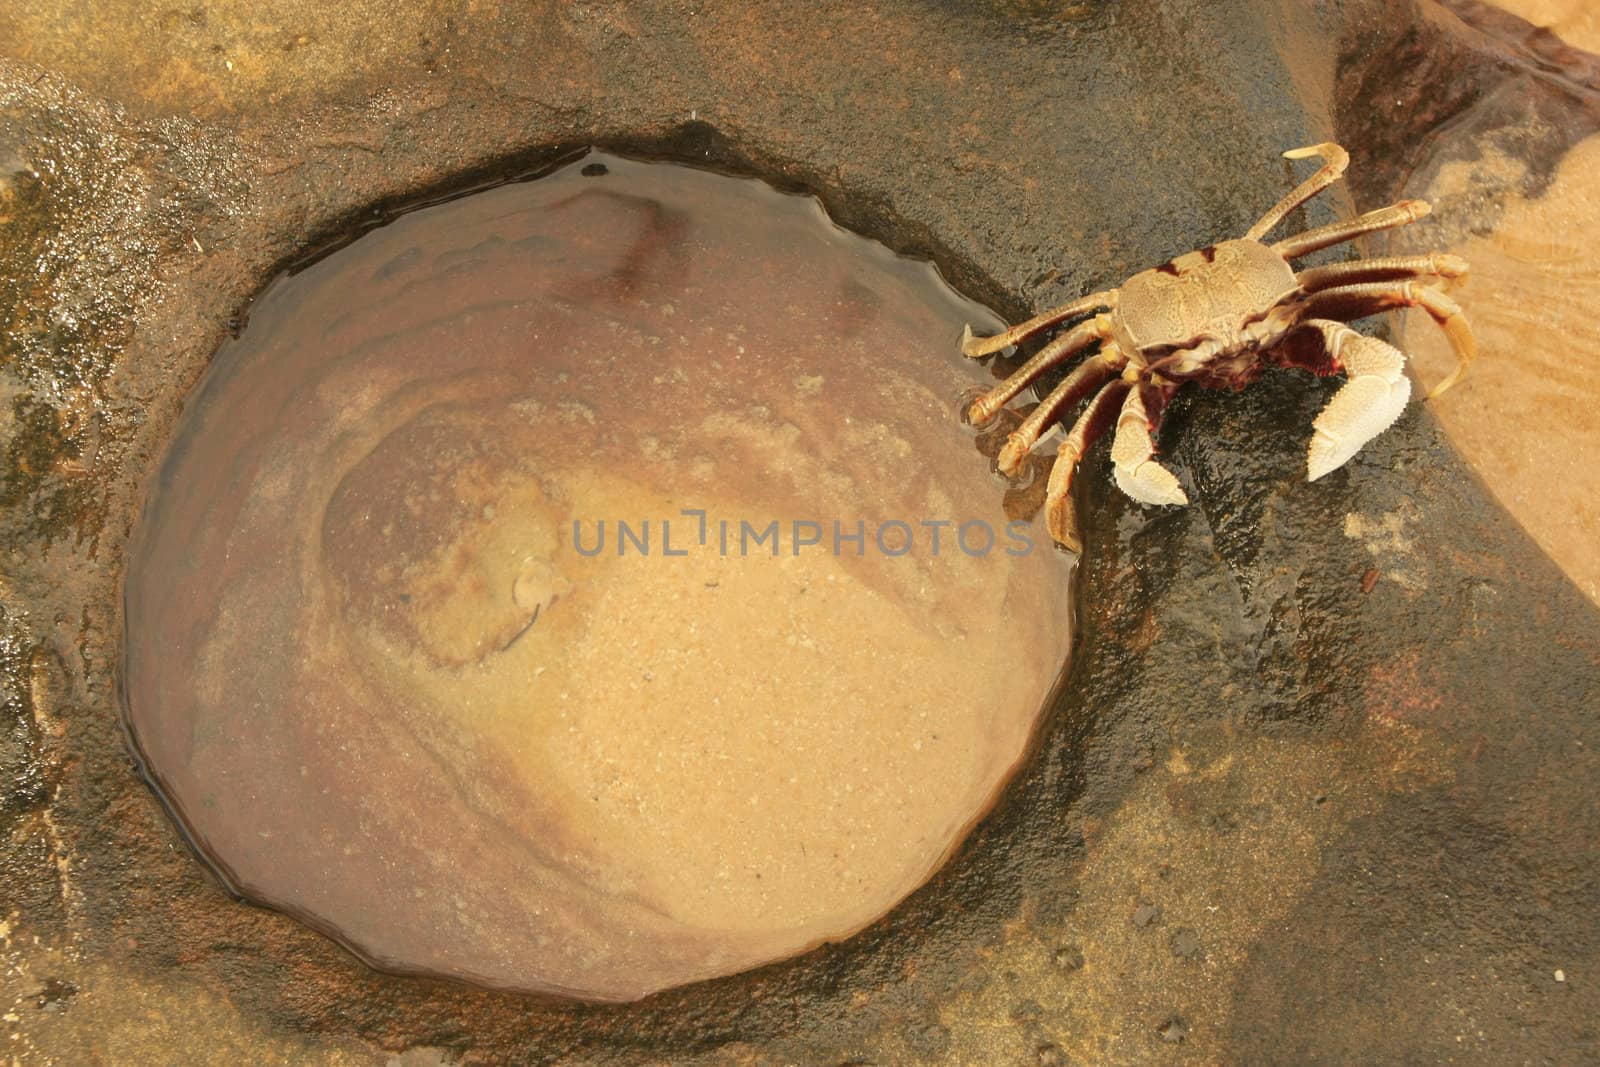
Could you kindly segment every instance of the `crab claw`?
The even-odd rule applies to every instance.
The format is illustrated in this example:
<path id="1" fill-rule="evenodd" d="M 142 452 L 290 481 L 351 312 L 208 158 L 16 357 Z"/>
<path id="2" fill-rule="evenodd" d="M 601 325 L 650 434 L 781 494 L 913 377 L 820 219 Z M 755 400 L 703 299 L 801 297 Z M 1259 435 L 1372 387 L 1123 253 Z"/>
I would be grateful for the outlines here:
<path id="1" fill-rule="evenodd" d="M 1187 497 L 1174 474 L 1154 460 L 1155 448 L 1151 435 L 1152 421 L 1147 412 L 1141 388 L 1133 388 L 1129 392 L 1120 412 L 1111 451 L 1116 484 L 1127 495 L 1138 502 L 1155 505 L 1183 505 L 1188 503 Z"/>
<path id="2" fill-rule="evenodd" d="M 1188 503 L 1187 496 L 1173 473 L 1153 460 L 1146 460 L 1131 467 L 1120 465 L 1114 466 L 1114 478 L 1117 485 L 1126 495 L 1139 502 L 1154 505 L 1184 505 Z"/>
<path id="3" fill-rule="evenodd" d="M 1306 324 L 1322 330 L 1330 355 L 1342 366 L 1349 378 L 1314 420 L 1307 462 L 1307 481 L 1314 481 L 1347 462 L 1369 441 L 1390 427 L 1402 413 L 1410 397 L 1411 385 L 1404 373 L 1404 355 L 1388 343 L 1358 333 L 1342 323 L 1314 319 Z"/>

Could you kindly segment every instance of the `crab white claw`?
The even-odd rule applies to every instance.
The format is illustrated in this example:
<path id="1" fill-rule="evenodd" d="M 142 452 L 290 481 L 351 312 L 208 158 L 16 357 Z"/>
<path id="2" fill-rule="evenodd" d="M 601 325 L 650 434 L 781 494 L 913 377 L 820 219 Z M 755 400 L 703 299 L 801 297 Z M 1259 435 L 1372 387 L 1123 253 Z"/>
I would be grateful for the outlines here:
<path id="1" fill-rule="evenodd" d="M 1151 423 L 1139 389 L 1135 387 L 1130 390 L 1119 415 L 1111 452 L 1115 483 L 1126 495 L 1139 502 L 1154 505 L 1187 505 L 1187 497 L 1174 474 L 1154 460 L 1155 446 L 1150 432 Z"/>
<path id="2" fill-rule="evenodd" d="M 1348 461 L 1367 443 L 1390 427 L 1404 410 L 1411 393 L 1410 380 L 1404 375 L 1404 355 L 1389 343 L 1358 333 L 1343 323 L 1313 319 L 1304 325 L 1316 327 L 1322 334 L 1330 357 L 1345 370 L 1348 379 L 1315 419 L 1307 461 L 1307 481 L 1315 481 Z"/>

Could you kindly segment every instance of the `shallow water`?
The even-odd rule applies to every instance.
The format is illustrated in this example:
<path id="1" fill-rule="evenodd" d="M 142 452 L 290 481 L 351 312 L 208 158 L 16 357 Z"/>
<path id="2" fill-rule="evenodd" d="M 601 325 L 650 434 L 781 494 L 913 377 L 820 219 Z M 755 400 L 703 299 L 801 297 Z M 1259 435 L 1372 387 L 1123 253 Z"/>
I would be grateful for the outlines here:
<path id="1" fill-rule="evenodd" d="M 1479 357 L 1458 385 L 1428 403 L 1462 454 L 1500 502 L 1590 599 L 1600 605 L 1600 557 L 1594 550 L 1596 529 L 1600 529 L 1600 472 L 1593 461 L 1600 435 L 1600 379 L 1593 373 L 1594 353 L 1600 349 L 1600 263 L 1592 253 L 1600 234 L 1600 136 L 1590 135 L 1571 146 L 1537 197 L 1525 194 L 1527 164 L 1495 150 L 1444 137 L 1437 150 L 1450 160 L 1406 192 L 1435 202 L 1437 219 L 1449 220 L 1456 236 L 1438 233 L 1439 224 L 1396 237 L 1400 250 L 1448 250 L 1471 263 L 1471 277 L 1457 295 L 1477 337 Z M 1406 312 L 1401 340 L 1424 388 L 1441 380 L 1455 364 L 1450 348 L 1425 314 Z M 1583 14 L 1571 4 L 1520 4 L 1516 12 L 1537 22 L 1548 21 L 1592 46 L 1596 36 L 1581 37 Z M 1501 191 L 1486 198 L 1483 189 Z"/>
<path id="2" fill-rule="evenodd" d="M 304 917 L 382 965 L 597 999 L 622 999 L 778 959 L 862 928 L 927 878 L 986 808 L 1022 757 L 1070 647 L 1069 563 L 1036 525 L 1008 526 L 999 485 L 953 415 L 956 397 L 984 376 L 955 353 L 963 324 L 1000 325 L 919 265 L 833 227 L 814 201 L 696 170 L 593 156 L 554 175 L 412 213 L 276 285 L 256 303 L 242 337 L 219 353 L 181 424 L 135 535 L 127 584 L 127 689 L 129 725 L 152 776 L 198 846 L 241 892 Z"/>

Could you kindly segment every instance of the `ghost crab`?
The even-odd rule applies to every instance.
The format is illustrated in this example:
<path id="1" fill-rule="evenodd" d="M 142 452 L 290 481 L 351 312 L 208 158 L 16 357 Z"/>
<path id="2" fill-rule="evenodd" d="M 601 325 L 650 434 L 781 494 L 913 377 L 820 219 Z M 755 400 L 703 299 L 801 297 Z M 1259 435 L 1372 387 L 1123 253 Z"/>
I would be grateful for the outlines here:
<path id="1" fill-rule="evenodd" d="M 997 460 L 1001 472 L 1015 475 L 1041 434 L 1079 402 L 1093 395 L 1059 448 L 1046 490 L 1046 526 L 1056 542 L 1076 552 L 1082 548 L 1070 496 L 1072 478 L 1087 449 L 1116 421 L 1111 453 L 1117 486 L 1136 501 L 1162 506 L 1188 503 L 1175 475 L 1157 462 L 1154 438 L 1169 400 L 1185 382 L 1237 390 L 1257 379 L 1271 362 L 1324 376 L 1344 372 L 1348 379 L 1314 420 L 1306 474 L 1312 482 L 1340 466 L 1397 419 L 1411 395 L 1401 351 L 1380 340 L 1355 332 L 1345 322 L 1401 307 L 1422 307 L 1447 332 L 1459 365 L 1429 396 L 1438 395 L 1455 382 L 1475 353 L 1473 338 L 1457 303 L 1430 285 L 1465 277 L 1467 265 L 1461 258 L 1443 253 L 1342 262 L 1295 272 L 1290 260 L 1369 233 L 1413 222 L 1431 211 L 1426 201 L 1408 200 L 1267 245 L 1262 240 L 1290 211 L 1340 179 L 1350 159 L 1338 144 L 1324 143 L 1283 153 L 1289 159 L 1321 158 L 1323 166 L 1270 209 L 1243 237 L 1194 251 L 1131 277 L 1119 288 L 1095 293 L 1043 313 L 996 336 L 979 338 L 968 329 L 962 345 L 966 355 L 979 359 L 1071 319 L 1092 316 L 1057 336 L 1007 379 L 974 400 L 964 413 L 970 424 L 982 425 L 1048 369 L 1098 342 L 1100 350 L 1073 370 L 1010 435 Z"/>

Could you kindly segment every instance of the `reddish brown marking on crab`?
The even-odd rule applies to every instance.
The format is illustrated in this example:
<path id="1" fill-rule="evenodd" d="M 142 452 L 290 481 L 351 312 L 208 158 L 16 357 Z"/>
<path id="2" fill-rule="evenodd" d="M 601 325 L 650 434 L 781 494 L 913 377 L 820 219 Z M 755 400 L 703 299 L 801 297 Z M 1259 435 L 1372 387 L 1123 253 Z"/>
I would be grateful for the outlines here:
<path id="1" fill-rule="evenodd" d="M 1123 285 L 1051 310 L 993 337 L 964 339 L 965 354 L 981 358 L 1068 321 L 1092 315 L 1054 338 L 1012 375 L 972 403 L 965 414 L 974 425 L 986 422 L 1043 372 L 1097 343 L 1100 350 L 1077 366 L 1011 434 L 997 461 L 1001 471 L 1014 475 L 1042 433 L 1073 406 L 1089 401 L 1059 449 L 1046 492 L 1046 523 L 1056 542 L 1076 552 L 1082 547 L 1070 498 L 1071 480 L 1086 450 L 1114 424 L 1113 471 L 1118 486 L 1134 500 L 1157 505 L 1188 503 L 1175 476 L 1155 460 L 1154 436 L 1167 403 L 1185 382 L 1236 391 L 1255 380 L 1270 363 L 1296 367 L 1324 376 L 1342 372 L 1348 379 L 1314 421 L 1306 474 L 1312 481 L 1340 466 L 1397 419 L 1411 396 L 1402 353 L 1383 341 L 1356 333 L 1345 322 L 1401 307 L 1422 307 L 1445 329 L 1458 355 L 1458 368 L 1430 394 L 1435 396 L 1456 382 L 1476 350 L 1459 305 L 1433 286 L 1466 276 L 1466 262 L 1444 253 L 1345 262 L 1296 272 L 1289 261 L 1368 233 L 1413 222 L 1431 210 L 1424 201 L 1405 201 L 1267 245 L 1261 241 L 1290 211 L 1340 178 L 1348 164 L 1348 154 L 1337 144 L 1325 143 L 1284 153 L 1290 159 L 1321 157 L 1324 167 L 1281 200 L 1242 237 L 1211 245 L 1130 277 Z"/>

